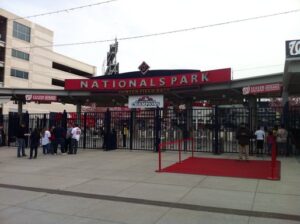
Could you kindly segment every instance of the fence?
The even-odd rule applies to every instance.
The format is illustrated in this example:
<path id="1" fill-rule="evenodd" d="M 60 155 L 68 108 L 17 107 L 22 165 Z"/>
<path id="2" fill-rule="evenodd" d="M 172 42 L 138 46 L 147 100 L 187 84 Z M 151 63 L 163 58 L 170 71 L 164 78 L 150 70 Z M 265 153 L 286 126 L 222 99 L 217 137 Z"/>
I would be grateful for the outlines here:
<path id="1" fill-rule="evenodd" d="M 253 134 L 258 126 L 263 127 L 268 130 L 277 125 L 284 124 L 289 133 L 286 154 L 297 153 L 300 148 L 300 107 L 281 108 L 283 107 L 270 108 L 226 107 L 217 106 L 210 108 L 204 108 L 177 110 L 173 109 L 154 109 L 140 110 L 134 109 L 126 111 L 112 111 L 89 113 L 66 113 L 32 114 L 26 113 L 22 114 L 22 120 L 25 124 L 28 132 L 34 128 L 42 129 L 44 127 L 50 128 L 54 126 L 61 126 L 66 129 L 68 123 L 78 123 L 82 130 L 82 135 L 78 147 L 99 149 L 104 146 L 104 136 L 114 131 L 117 136 L 117 147 L 121 149 L 157 151 L 160 142 L 175 141 L 180 139 L 193 138 L 196 152 L 208 152 L 217 154 L 237 152 L 237 146 L 236 133 L 241 123 L 245 123 Z M 0 116 L 0 121 L 3 125 L 4 131 L 7 135 L 6 139 L 8 145 L 15 145 L 16 131 L 20 121 L 20 116 L 16 113 L 9 113 L 9 115 Z M 255 139 L 250 140 L 250 154 L 255 153 Z M 178 145 L 168 145 L 165 150 L 179 150 Z M 189 147 L 185 144 L 183 150 Z M 268 153 L 266 146 L 264 153 Z"/>

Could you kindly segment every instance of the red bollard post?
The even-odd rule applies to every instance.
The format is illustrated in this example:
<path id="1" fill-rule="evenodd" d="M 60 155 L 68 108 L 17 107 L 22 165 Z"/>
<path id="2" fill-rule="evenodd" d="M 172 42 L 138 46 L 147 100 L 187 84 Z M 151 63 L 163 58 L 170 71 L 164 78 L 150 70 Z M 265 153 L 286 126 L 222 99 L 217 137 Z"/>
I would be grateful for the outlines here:
<path id="1" fill-rule="evenodd" d="M 271 163 L 271 177 L 267 178 L 273 180 L 278 180 L 279 178 L 275 176 L 276 164 L 277 153 L 276 144 L 272 144 L 272 153 L 271 158 L 272 156 Z"/>

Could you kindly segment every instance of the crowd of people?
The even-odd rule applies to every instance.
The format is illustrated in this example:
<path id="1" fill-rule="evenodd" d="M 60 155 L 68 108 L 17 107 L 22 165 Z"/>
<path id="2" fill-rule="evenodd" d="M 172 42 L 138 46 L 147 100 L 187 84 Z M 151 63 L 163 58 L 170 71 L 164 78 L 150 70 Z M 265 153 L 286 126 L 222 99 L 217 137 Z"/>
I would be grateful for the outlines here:
<path id="1" fill-rule="evenodd" d="M 254 134 L 252 134 L 245 124 L 241 124 L 236 135 L 238 141 L 239 147 L 239 160 L 244 160 L 242 159 L 248 160 L 249 156 L 249 148 L 250 140 L 254 137 L 256 144 L 255 151 L 254 153 L 258 156 L 263 155 L 266 148 L 267 152 L 270 156 L 274 145 L 278 155 L 287 155 L 287 147 L 288 133 L 283 124 L 280 127 L 276 126 L 272 129 L 268 130 L 267 128 L 263 127 L 258 127 Z"/>
<path id="2" fill-rule="evenodd" d="M 25 152 L 26 144 L 25 144 L 27 137 L 29 140 L 30 153 L 29 158 L 37 158 L 38 149 L 41 145 L 43 154 L 48 154 L 57 155 L 58 147 L 60 146 L 61 155 L 72 154 L 77 154 L 78 144 L 80 139 L 81 131 L 80 127 L 75 123 L 73 126 L 70 122 L 66 129 L 60 126 L 52 126 L 50 129 L 44 128 L 42 130 L 34 129 L 28 134 L 24 124 L 21 124 L 16 133 L 17 153 L 17 157 L 23 157 L 27 156 Z M 269 130 L 263 127 L 258 127 L 257 129 L 253 134 L 245 124 L 241 124 L 236 134 L 236 138 L 239 145 L 239 160 L 249 160 L 249 147 L 251 139 L 255 139 L 256 146 L 255 147 L 254 153 L 258 156 L 265 154 L 267 152 L 270 156 L 271 154 L 273 146 L 275 146 L 278 154 L 281 155 L 287 155 L 287 147 L 288 133 L 282 124 L 280 127 L 276 126 L 272 129 Z M 103 139 L 103 143 L 102 148 L 105 150 L 117 149 L 117 135 L 114 128 L 109 132 L 105 132 L 103 127 L 100 132 L 100 134 Z M 127 125 L 124 125 L 124 129 L 122 132 L 122 137 L 123 147 L 126 147 L 126 139 L 128 132 Z"/>
<path id="3" fill-rule="evenodd" d="M 29 159 L 33 159 L 37 158 L 38 151 L 38 147 L 42 145 L 43 154 L 48 154 L 57 155 L 57 150 L 60 145 L 61 155 L 72 154 L 77 154 L 78 144 L 80 139 L 81 131 L 80 127 L 76 123 L 73 125 L 68 123 L 67 129 L 60 126 L 52 126 L 49 131 L 46 127 L 41 130 L 35 128 L 28 134 L 26 129 L 25 124 L 21 124 L 18 128 L 16 133 L 17 149 L 17 156 L 18 158 L 27 156 L 25 152 L 25 147 L 26 147 L 25 143 L 27 138 L 29 137 L 29 142 L 30 152 Z"/>

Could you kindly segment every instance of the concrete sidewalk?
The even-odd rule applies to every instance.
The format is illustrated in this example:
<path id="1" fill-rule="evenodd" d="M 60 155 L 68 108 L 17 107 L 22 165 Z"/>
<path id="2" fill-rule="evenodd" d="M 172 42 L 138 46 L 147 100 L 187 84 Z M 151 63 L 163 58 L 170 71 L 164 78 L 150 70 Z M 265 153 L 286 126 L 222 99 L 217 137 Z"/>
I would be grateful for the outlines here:
<path id="1" fill-rule="evenodd" d="M 16 158 L 16 148 L 0 148 L 0 224 L 6 224 L 11 223 L 15 224 L 74 223 L 86 224 L 99 223 L 181 223 L 300 223 L 300 162 L 295 158 L 279 158 L 282 164 L 281 181 L 275 181 L 190 175 L 163 173 L 156 173 L 157 165 L 157 154 L 152 152 L 121 150 L 104 152 L 96 150 L 80 150 L 77 155 L 58 156 L 44 155 L 39 151 L 38 159 Z M 173 163 L 177 160 L 178 154 L 174 152 L 169 152 L 164 154 L 163 166 Z M 234 157 L 234 155 L 225 154 L 221 157 Z M 199 156 L 213 156 L 209 154 L 199 154 Z"/>

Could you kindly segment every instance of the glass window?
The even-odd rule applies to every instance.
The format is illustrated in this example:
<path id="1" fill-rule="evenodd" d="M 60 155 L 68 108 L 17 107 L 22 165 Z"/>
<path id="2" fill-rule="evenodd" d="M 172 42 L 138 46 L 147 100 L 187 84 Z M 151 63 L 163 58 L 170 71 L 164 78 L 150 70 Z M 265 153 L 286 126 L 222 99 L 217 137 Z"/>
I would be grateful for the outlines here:
<path id="1" fill-rule="evenodd" d="M 24 79 L 28 79 L 28 77 L 29 73 L 27 72 L 15 69 L 11 69 L 11 76 L 20 78 Z"/>
<path id="2" fill-rule="evenodd" d="M 17 38 L 25 41 L 30 42 L 30 38 L 31 28 L 19 23 L 15 21 L 14 20 L 13 27 L 13 36 Z"/>
<path id="3" fill-rule="evenodd" d="M 52 85 L 63 87 L 64 87 L 65 83 L 64 81 L 56 79 L 52 79 Z"/>
<path id="4" fill-rule="evenodd" d="M 29 61 L 29 54 L 24 52 L 13 49 L 12 50 L 12 56 L 18 58 Z"/>

